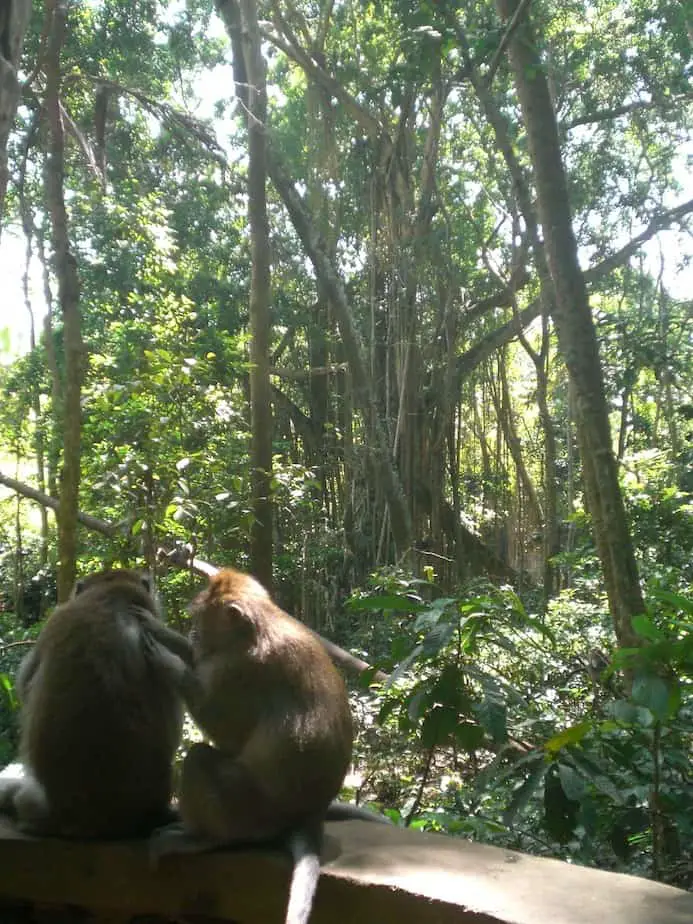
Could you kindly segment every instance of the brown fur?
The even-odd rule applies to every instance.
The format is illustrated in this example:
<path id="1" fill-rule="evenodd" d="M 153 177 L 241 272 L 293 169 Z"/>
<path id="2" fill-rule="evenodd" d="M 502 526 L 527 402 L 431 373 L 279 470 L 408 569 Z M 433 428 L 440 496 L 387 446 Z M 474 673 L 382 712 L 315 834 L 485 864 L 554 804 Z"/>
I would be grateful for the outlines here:
<path id="1" fill-rule="evenodd" d="M 189 710 L 216 747 L 193 746 L 183 766 L 180 803 L 181 816 L 187 832 L 224 843 L 257 841 L 280 837 L 301 826 L 319 824 L 340 788 L 352 754 L 352 723 L 345 683 L 320 642 L 307 628 L 277 607 L 258 581 L 231 568 L 220 571 L 192 604 L 196 690 L 189 699 Z"/>
<path id="2" fill-rule="evenodd" d="M 172 780 L 172 760 L 180 737 L 182 718 L 181 684 L 191 657 L 188 641 L 159 621 L 159 610 L 147 578 L 132 570 L 99 572 L 77 583 L 71 599 L 55 610 L 20 669 L 17 684 L 22 704 L 20 752 L 28 777 L 4 797 L 0 791 L 0 802 L 13 810 L 24 827 L 37 833 L 82 837 L 116 837 L 143 834 L 170 818 L 169 808 Z"/>

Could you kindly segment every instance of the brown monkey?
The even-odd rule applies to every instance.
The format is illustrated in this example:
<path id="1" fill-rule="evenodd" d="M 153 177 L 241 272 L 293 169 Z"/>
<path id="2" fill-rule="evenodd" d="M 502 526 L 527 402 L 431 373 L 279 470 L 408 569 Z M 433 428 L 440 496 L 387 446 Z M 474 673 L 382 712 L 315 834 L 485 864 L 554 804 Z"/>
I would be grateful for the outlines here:
<path id="1" fill-rule="evenodd" d="M 194 719 L 216 745 L 196 744 L 190 750 L 183 765 L 179 803 L 182 825 L 161 829 L 152 842 L 152 855 L 282 839 L 288 842 L 295 860 L 286 921 L 290 924 L 304 924 L 308 919 L 319 874 L 322 822 L 327 815 L 379 819 L 367 811 L 330 803 L 340 790 L 352 753 L 352 722 L 345 683 L 318 639 L 304 626 L 276 606 L 262 586 L 251 577 L 231 569 L 221 570 L 192 603 L 194 668 L 187 701 Z"/>
<path id="2" fill-rule="evenodd" d="M 183 708 L 181 685 L 192 659 L 189 641 L 161 623 L 150 577 L 131 570 L 115 570 L 94 574 L 76 583 L 70 600 L 55 609 L 19 670 L 16 686 L 22 703 L 20 753 L 25 772 L 24 779 L 6 780 L 0 788 L 0 806 L 15 815 L 22 827 L 34 833 L 78 837 L 112 837 L 144 835 L 171 818 L 172 761 L 180 738 Z"/>

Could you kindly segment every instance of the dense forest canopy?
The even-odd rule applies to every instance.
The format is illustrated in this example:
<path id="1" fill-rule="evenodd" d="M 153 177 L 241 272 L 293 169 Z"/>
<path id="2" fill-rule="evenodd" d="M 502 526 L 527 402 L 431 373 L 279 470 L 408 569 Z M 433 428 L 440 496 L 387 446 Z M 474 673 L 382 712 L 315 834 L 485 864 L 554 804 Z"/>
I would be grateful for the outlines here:
<path id="1" fill-rule="evenodd" d="M 0 265 L 22 284 L 23 302 L 2 306 L 0 382 L 0 552 L 4 689 L 2 748 L 9 759 L 16 741 L 11 675 L 22 648 L 79 573 L 107 564 L 145 564 L 158 571 L 171 618 L 184 625 L 183 605 L 196 586 L 193 574 L 163 569 L 157 550 L 187 543 L 199 558 L 249 569 L 270 585 L 282 606 L 390 676 L 367 691 L 368 671 L 352 694 L 360 725 L 356 791 L 401 821 L 608 867 L 630 870 L 691 887 L 691 781 L 693 350 L 690 281 L 693 126 L 693 12 L 680 0 L 409 2 L 246 0 L 14 0 L 0 11 L 0 261 L 19 233 L 26 259 Z M 10 331 L 30 327 L 29 349 L 18 357 L 9 351 Z"/>

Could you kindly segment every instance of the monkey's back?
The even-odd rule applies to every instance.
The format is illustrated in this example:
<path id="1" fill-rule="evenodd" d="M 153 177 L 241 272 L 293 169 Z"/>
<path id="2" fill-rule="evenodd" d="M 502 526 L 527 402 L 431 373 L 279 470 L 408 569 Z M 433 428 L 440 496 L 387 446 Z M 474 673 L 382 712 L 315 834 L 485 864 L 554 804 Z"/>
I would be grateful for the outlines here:
<path id="1" fill-rule="evenodd" d="M 236 754 L 240 762 L 250 768 L 257 783 L 274 805 L 273 811 L 278 822 L 282 815 L 288 828 L 310 816 L 320 816 L 338 794 L 351 759 L 353 735 L 352 720 L 345 682 L 320 642 L 305 626 L 269 601 L 256 602 L 255 622 L 258 632 L 256 643 L 251 651 L 227 661 L 226 670 L 218 673 L 209 691 L 210 710 L 198 720 L 220 749 Z M 222 715 L 218 710 L 222 704 L 226 707 Z"/>
<path id="2" fill-rule="evenodd" d="M 171 789 L 171 762 L 180 734 L 182 711 L 177 693 L 148 656 L 137 614 L 137 602 L 126 596 L 107 599 L 97 593 L 88 592 L 56 610 L 38 640 L 39 666 L 29 683 L 22 715 L 22 756 L 45 790 L 51 809 L 50 827 L 67 836 L 112 837 L 142 834 L 166 819 Z"/>

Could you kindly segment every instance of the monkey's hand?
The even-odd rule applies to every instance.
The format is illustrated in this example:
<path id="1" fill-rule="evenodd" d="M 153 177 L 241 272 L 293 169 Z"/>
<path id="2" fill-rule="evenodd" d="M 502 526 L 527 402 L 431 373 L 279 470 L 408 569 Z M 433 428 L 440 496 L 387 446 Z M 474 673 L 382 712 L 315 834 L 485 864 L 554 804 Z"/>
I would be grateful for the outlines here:
<path id="1" fill-rule="evenodd" d="M 157 558 L 160 563 L 168 563 L 178 567 L 185 568 L 190 566 L 194 558 L 194 551 L 193 545 L 178 543 L 172 548 L 161 547 L 157 549 Z"/>
<path id="2" fill-rule="evenodd" d="M 187 832 L 182 823 L 176 822 L 155 829 L 150 836 L 148 852 L 151 867 L 157 868 L 162 857 L 171 854 L 183 854 L 200 853 L 215 849 L 219 845 L 208 839 L 196 836 Z"/>

